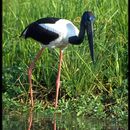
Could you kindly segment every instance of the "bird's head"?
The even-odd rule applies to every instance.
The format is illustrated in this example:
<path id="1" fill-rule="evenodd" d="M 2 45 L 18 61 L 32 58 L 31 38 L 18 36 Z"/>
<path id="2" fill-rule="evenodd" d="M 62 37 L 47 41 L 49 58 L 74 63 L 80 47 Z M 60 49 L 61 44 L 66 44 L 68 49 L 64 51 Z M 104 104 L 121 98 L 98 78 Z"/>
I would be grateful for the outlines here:
<path id="1" fill-rule="evenodd" d="M 87 32 L 89 45 L 91 57 L 93 62 L 94 62 L 94 55 L 93 42 L 93 23 L 95 19 L 95 16 L 91 13 L 93 12 L 87 11 L 85 11 L 82 16 L 82 21 L 85 27 Z"/>
<path id="2" fill-rule="evenodd" d="M 82 16 L 83 21 L 85 26 L 89 23 L 93 23 L 95 19 L 95 17 L 92 12 L 88 11 L 85 11 Z"/>

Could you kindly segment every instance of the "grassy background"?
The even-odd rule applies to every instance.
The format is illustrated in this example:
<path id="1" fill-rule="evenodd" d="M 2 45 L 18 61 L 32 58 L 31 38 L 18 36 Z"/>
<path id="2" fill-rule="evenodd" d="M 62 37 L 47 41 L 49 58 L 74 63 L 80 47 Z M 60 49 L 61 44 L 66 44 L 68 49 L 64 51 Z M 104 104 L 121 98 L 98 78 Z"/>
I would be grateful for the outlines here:
<path id="1" fill-rule="evenodd" d="M 118 117 L 124 118 L 127 114 L 128 104 L 128 85 L 127 81 L 128 53 L 128 12 L 127 8 L 128 2 L 127 0 L 118 1 L 120 0 L 67 0 L 69 1 L 61 0 L 50 0 L 46 1 L 36 0 L 15 0 L 11 1 L 3 0 L 3 65 L 3 101 L 6 109 L 12 102 L 13 106 L 23 106 L 28 105 L 28 87 L 29 87 L 27 75 L 27 69 L 30 62 L 34 57 L 40 48 L 39 44 L 31 39 L 26 40 L 18 38 L 23 29 L 30 23 L 40 18 L 49 16 L 65 18 L 71 20 L 79 29 L 80 18 L 84 11 L 89 10 L 93 12 L 96 18 L 94 25 L 94 44 L 96 64 L 94 67 L 92 64 L 88 46 L 87 36 L 81 45 L 77 46 L 69 46 L 66 50 L 65 49 L 61 75 L 61 86 L 59 104 L 59 109 L 66 110 L 76 110 L 77 115 L 84 114 L 89 114 L 96 113 L 97 116 L 107 114 Z M 55 83 L 58 67 L 59 49 L 54 50 L 46 49 L 41 57 L 36 64 L 33 74 L 33 88 L 35 93 L 34 96 L 37 107 L 41 105 L 44 108 L 51 107 L 53 97 L 55 96 Z"/>

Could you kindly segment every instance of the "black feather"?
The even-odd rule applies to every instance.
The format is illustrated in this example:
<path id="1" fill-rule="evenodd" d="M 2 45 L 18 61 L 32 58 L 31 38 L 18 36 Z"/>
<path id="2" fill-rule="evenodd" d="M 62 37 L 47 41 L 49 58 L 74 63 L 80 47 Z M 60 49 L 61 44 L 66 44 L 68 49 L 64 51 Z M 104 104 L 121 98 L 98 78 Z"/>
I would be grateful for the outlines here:
<path id="1" fill-rule="evenodd" d="M 27 38 L 31 38 L 37 41 L 46 45 L 50 43 L 48 42 L 50 42 L 58 38 L 60 36 L 56 33 L 51 31 L 44 28 L 39 25 L 40 24 L 50 23 L 54 23 L 60 19 L 58 18 L 43 18 L 41 19 L 40 19 L 28 25 L 23 31 L 20 36 L 20 37 L 23 36 L 24 36 L 25 40 Z M 25 30 L 26 32 L 24 35 Z"/>
<path id="2" fill-rule="evenodd" d="M 61 19 L 59 18 L 48 17 L 46 18 L 42 18 L 36 21 L 36 22 L 40 24 L 45 23 L 54 23 L 58 21 L 59 20 Z"/>

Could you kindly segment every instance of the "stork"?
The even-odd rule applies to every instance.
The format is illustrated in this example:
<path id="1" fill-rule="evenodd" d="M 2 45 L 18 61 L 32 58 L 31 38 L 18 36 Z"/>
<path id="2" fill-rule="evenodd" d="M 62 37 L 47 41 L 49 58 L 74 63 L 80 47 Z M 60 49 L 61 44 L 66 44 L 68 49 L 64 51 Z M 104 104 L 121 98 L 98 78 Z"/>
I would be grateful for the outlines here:
<path id="1" fill-rule="evenodd" d="M 86 30 L 88 37 L 88 41 L 90 50 L 90 54 L 93 62 L 94 62 L 94 58 L 93 39 L 93 22 L 95 18 L 91 11 L 85 11 L 82 16 L 81 18 L 80 25 L 80 31 L 71 21 L 64 19 L 60 18 L 50 17 L 42 18 L 28 25 L 23 31 L 20 36 L 24 37 L 25 39 L 30 38 L 34 39 L 34 40 L 39 42 L 41 44 L 41 48 L 34 59 L 31 63 L 28 69 L 29 88 L 31 101 L 31 106 L 35 105 L 34 104 L 33 98 L 32 81 L 31 76 L 32 78 L 32 71 L 34 67 L 36 61 L 38 60 L 45 48 L 59 48 L 60 50 L 59 64 L 58 69 L 58 73 L 56 83 L 56 91 L 55 104 L 55 108 L 57 108 L 58 104 L 58 98 L 60 85 L 60 81 L 61 67 L 63 56 L 63 52 L 65 47 L 70 44 L 75 45 L 79 45 L 83 42 Z"/>

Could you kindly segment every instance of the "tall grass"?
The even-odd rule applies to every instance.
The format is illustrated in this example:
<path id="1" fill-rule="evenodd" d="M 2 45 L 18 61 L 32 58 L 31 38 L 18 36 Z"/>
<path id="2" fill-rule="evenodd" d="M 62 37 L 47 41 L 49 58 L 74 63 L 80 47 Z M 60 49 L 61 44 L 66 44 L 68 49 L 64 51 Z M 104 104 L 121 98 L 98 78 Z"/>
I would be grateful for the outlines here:
<path id="1" fill-rule="evenodd" d="M 77 46 L 69 46 L 64 52 L 64 56 L 61 75 L 61 97 L 67 95 L 72 98 L 82 95 L 86 95 L 86 98 L 90 96 L 94 97 L 98 96 L 103 98 L 105 92 L 117 98 L 120 102 L 124 101 L 127 105 L 127 78 L 128 56 L 128 13 L 127 9 L 128 1 L 126 0 L 119 1 L 119 0 L 78 0 L 47 0 L 49 1 L 41 0 L 15 0 L 11 1 L 3 0 L 3 68 L 3 86 L 4 90 L 10 95 L 8 96 L 15 98 L 19 95 L 23 95 L 28 98 L 28 88 L 29 86 L 27 76 L 27 69 L 30 62 L 34 57 L 40 48 L 39 44 L 37 42 L 30 39 L 26 40 L 19 38 L 19 36 L 23 29 L 30 23 L 40 18 L 49 16 L 65 18 L 71 20 L 79 29 L 80 19 L 81 16 L 84 11 L 88 10 L 92 11 L 96 18 L 94 25 L 94 45 L 96 64 L 94 65 L 92 64 L 89 50 L 87 37 L 81 45 Z M 51 91 L 55 91 L 55 81 L 57 72 L 59 55 L 59 49 L 52 50 L 46 49 L 41 57 L 36 64 L 36 66 L 33 72 L 33 88 L 42 98 L 46 98 Z"/>

